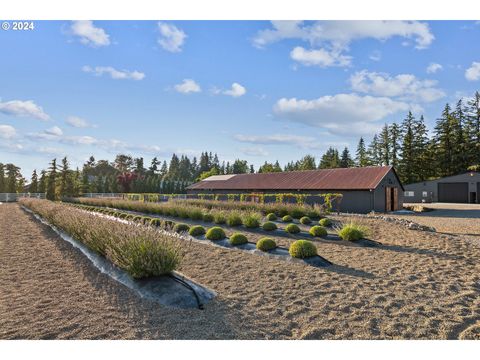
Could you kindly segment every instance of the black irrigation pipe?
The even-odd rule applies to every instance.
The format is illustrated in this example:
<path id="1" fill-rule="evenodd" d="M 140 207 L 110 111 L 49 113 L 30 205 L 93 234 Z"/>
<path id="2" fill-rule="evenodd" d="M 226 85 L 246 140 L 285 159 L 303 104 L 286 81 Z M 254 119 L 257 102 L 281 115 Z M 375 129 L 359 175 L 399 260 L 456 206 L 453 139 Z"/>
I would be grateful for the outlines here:
<path id="1" fill-rule="evenodd" d="M 202 310 L 204 309 L 204 305 L 202 304 L 198 295 L 194 288 L 187 282 L 182 279 L 175 276 L 175 275 L 171 273 L 167 275 L 175 281 L 184 286 L 190 290 L 191 290 L 194 295 L 195 296 L 198 308 L 198 309 Z"/>

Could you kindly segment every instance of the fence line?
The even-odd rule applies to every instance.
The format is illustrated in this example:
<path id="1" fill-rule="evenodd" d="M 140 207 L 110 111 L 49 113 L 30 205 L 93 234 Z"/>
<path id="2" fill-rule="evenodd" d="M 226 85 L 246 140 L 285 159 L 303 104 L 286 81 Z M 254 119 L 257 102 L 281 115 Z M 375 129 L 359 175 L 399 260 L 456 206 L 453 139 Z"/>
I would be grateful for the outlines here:
<path id="1" fill-rule="evenodd" d="M 30 198 L 45 199 L 45 194 L 43 193 L 0 193 L 0 202 L 15 202 L 20 198 Z"/>

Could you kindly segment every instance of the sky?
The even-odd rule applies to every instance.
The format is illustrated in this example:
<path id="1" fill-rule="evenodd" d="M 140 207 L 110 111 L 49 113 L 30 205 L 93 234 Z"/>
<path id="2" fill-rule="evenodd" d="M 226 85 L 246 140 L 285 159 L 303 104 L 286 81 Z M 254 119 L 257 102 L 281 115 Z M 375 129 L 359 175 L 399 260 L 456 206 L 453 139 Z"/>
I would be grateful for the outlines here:
<path id="1" fill-rule="evenodd" d="M 11 21 L 9 29 L 0 31 L 0 162 L 18 164 L 27 178 L 34 169 L 46 168 L 51 158 L 67 156 L 74 167 L 79 166 L 90 156 L 111 160 L 120 152 L 144 158 L 147 165 L 154 156 L 168 161 L 173 152 L 194 157 L 207 150 L 218 153 L 220 160 L 233 161 L 237 158 L 245 159 L 257 168 L 266 161 L 280 160 L 281 165 L 310 153 L 318 159 L 329 146 L 342 150 L 347 145 L 353 154 L 361 135 L 368 141 L 384 124 L 402 120 L 410 109 L 417 116 L 423 113 L 430 130 L 446 102 L 453 104 L 460 98 L 471 96 L 480 86 L 480 22 L 470 21 L 160 21 L 35 21 L 31 30 L 13 30 Z"/>

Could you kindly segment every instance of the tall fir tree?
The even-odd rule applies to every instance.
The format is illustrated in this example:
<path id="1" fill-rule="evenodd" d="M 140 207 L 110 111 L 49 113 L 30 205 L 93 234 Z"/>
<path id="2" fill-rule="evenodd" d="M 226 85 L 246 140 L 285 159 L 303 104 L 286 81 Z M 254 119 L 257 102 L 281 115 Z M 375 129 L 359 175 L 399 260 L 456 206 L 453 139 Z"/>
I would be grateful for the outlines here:
<path id="1" fill-rule="evenodd" d="M 396 123 L 392 123 L 389 128 L 390 155 L 391 161 L 391 165 L 396 168 L 398 167 L 400 154 L 400 147 L 401 137 L 402 135 L 401 130 L 398 124 Z"/>
<path id="2" fill-rule="evenodd" d="M 357 146 L 356 155 L 355 161 L 357 166 L 362 167 L 368 166 L 369 164 L 368 156 L 365 144 L 363 137 L 361 137 Z"/>
<path id="3" fill-rule="evenodd" d="M 34 169 L 31 178 L 31 180 L 29 188 L 29 192 L 32 193 L 37 193 L 38 191 L 38 177 L 36 169 Z"/>
<path id="4" fill-rule="evenodd" d="M 350 153 L 347 147 L 345 147 L 342 153 L 341 159 L 340 160 L 340 164 L 339 164 L 341 168 L 347 168 L 352 167 L 354 166 L 354 162 L 351 157 L 350 154 Z"/>
<path id="5" fill-rule="evenodd" d="M 415 165 L 414 134 L 415 118 L 410 110 L 406 117 L 403 121 L 401 125 L 402 131 L 401 156 L 401 160 L 399 163 L 399 172 L 401 179 L 404 183 L 410 183 L 414 182 L 417 177 L 414 171 Z"/>
<path id="6" fill-rule="evenodd" d="M 48 173 L 46 192 L 46 198 L 53 201 L 57 199 L 57 166 L 56 159 L 53 159 L 50 165 Z"/>

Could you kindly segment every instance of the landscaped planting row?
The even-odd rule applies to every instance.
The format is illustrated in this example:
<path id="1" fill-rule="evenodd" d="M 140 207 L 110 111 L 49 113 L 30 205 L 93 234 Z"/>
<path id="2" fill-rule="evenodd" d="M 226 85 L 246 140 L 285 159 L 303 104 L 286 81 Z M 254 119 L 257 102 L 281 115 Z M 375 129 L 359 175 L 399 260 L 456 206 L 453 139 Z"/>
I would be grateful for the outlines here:
<path id="1" fill-rule="evenodd" d="M 319 219 L 325 215 L 321 207 L 313 207 L 308 205 L 280 204 L 275 203 L 267 204 L 240 202 L 228 202 L 208 200 L 171 200 L 167 202 L 159 203 L 140 202 L 136 201 L 122 200 L 110 198 L 75 198 L 68 201 L 72 202 L 100 206 L 113 207 L 126 210 L 132 210 L 151 213 L 154 214 L 175 216 L 175 213 L 181 216 L 197 219 L 206 214 L 217 215 L 219 217 L 226 214 L 235 214 L 244 217 L 254 213 L 254 217 L 266 215 L 272 213 L 279 217 L 283 217 L 287 215 L 297 219 L 307 216 L 313 219 Z"/>
<path id="2" fill-rule="evenodd" d="M 163 224 L 161 219 L 151 217 L 127 213 L 123 213 L 120 211 L 109 208 L 100 207 L 77 204 L 73 205 L 80 206 L 91 211 L 96 211 L 129 220 L 138 221 L 146 224 L 150 224 L 163 227 L 164 228 L 173 228 L 173 230 L 178 232 L 182 231 L 186 231 L 189 229 L 185 229 L 186 224 L 177 224 L 170 220 L 165 220 Z M 213 222 L 217 224 L 225 224 L 232 227 L 242 226 L 243 220 L 235 215 L 226 219 L 230 221 L 220 222 L 215 221 L 215 218 L 206 218 L 204 217 L 200 220 L 207 222 Z M 324 237 L 328 236 L 326 228 L 320 225 L 315 225 L 309 230 L 309 234 L 314 237 Z M 284 231 L 290 234 L 298 234 L 302 232 L 298 225 L 291 223 L 284 228 Z M 261 225 L 261 229 L 268 232 L 279 230 L 277 226 L 274 222 L 267 221 Z M 257 218 L 247 217 L 247 220 L 255 220 L 255 226 L 250 223 L 243 224 L 248 228 L 255 228 L 260 226 L 260 222 Z M 323 224 L 330 225 L 331 223 L 329 219 L 324 218 L 318 221 Z"/>
<path id="3" fill-rule="evenodd" d="M 134 278 L 144 278 L 168 274 L 175 270 L 179 265 L 183 256 L 183 251 L 180 242 L 174 237 L 165 233 L 161 233 L 150 227 L 137 227 L 122 223 L 112 221 L 78 210 L 66 205 L 43 200 L 25 198 L 20 200 L 21 204 L 35 213 L 57 228 L 68 234 L 102 256 L 106 257 L 113 263 L 128 273 Z"/>
<path id="4" fill-rule="evenodd" d="M 172 230 L 178 233 L 188 233 L 194 237 L 206 235 L 206 238 L 210 240 L 220 240 L 225 238 L 224 232 L 221 227 L 214 227 L 207 229 L 200 225 L 195 225 L 191 226 L 183 223 L 179 223 L 169 220 L 163 220 L 158 218 L 133 214 L 113 209 L 79 204 L 72 205 L 88 211 L 93 211 L 131 221 L 133 221 L 148 225 L 152 225 L 167 230 Z M 349 223 L 336 230 L 340 237 L 345 240 L 353 241 L 361 239 L 366 236 L 368 229 L 360 225 L 353 223 Z M 326 227 L 331 225 L 331 220 L 327 218 L 319 220 L 319 224 L 324 224 L 325 226 L 319 225 L 315 225 L 310 228 L 309 233 L 312 237 L 325 237 L 328 235 Z M 290 223 L 285 227 L 285 231 L 291 234 L 298 234 L 302 231 L 296 224 Z M 277 225 L 273 222 L 266 222 L 262 225 L 262 229 L 267 232 L 277 230 Z M 209 236 L 210 229 L 213 235 Z M 218 239 L 214 238 L 219 235 Z"/>

